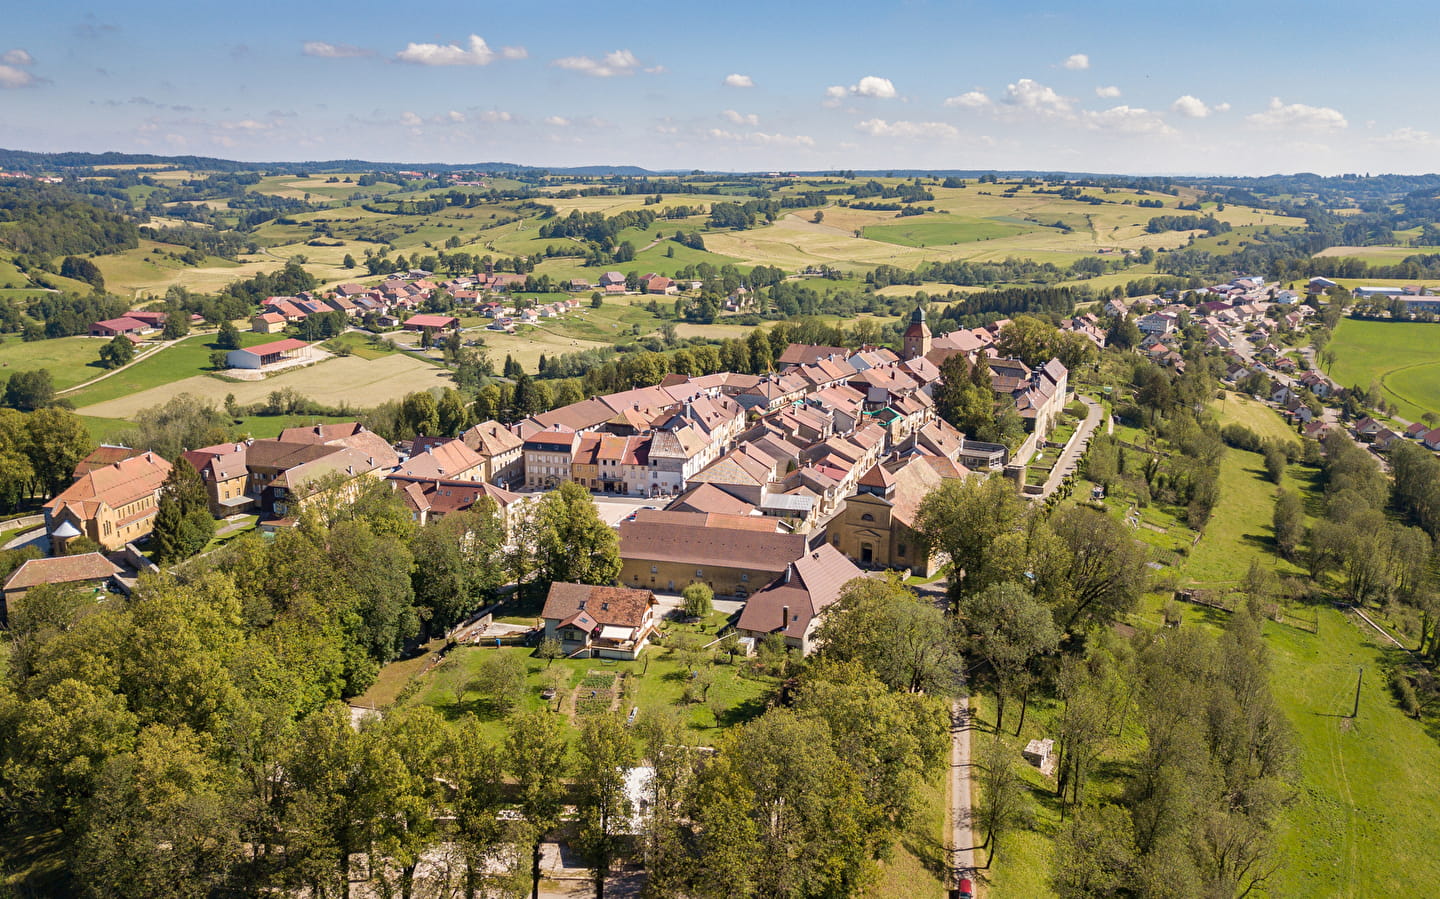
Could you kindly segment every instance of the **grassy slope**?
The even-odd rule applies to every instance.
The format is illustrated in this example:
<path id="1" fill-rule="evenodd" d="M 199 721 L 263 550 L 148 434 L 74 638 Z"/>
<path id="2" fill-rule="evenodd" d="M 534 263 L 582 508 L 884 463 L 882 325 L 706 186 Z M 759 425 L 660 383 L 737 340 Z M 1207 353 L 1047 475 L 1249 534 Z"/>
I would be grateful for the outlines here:
<path id="1" fill-rule="evenodd" d="M 1267 621 L 1264 631 L 1271 655 L 1272 689 L 1296 732 L 1301 775 L 1294 803 L 1277 825 L 1280 865 L 1266 896 L 1419 896 L 1440 879 L 1440 831 L 1429 824 L 1440 816 L 1440 746 L 1421 724 L 1402 715 L 1385 686 L 1383 670 L 1392 654 L 1342 612 L 1329 608 L 1297 610 L 1299 620 L 1318 617 L 1318 634 Z M 1265 480 L 1259 455 L 1229 450 L 1221 471 L 1221 500 L 1203 537 L 1181 572 L 1184 579 L 1213 586 L 1238 583 L 1255 558 L 1283 573 L 1299 572 L 1273 555 L 1270 515 L 1274 486 Z M 1013 835 L 987 877 L 992 897 L 1049 896 L 1050 838 L 1061 822 L 1037 771 L 1024 770 L 1027 781 L 1036 786 L 1034 828 Z M 1053 735 L 1057 704 L 1044 700 L 1033 703 L 1023 735 L 1006 739 L 1017 750 L 1026 740 Z M 1224 614 L 1185 605 L 1185 626 L 1223 628 Z M 1314 471 L 1291 465 L 1284 485 L 1313 495 Z M 1151 596 L 1136 616 L 1136 623 L 1158 628 L 1162 597 Z M 1357 666 L 1366 667 L 1359 719 L 1346 719 L 1353 701 Z M 1113 767 L 1092 782 L 1093 795 L 1113 795 L 1118 786 Z M 1112 752 L 1121 759 L 1137 748 L 1132 734 Z M 979 702 L 980 720 L 993 722 L 993 708 L 986 696 Z M 1220 406 L 1222 424 L 1238 419 L 1227 411 L 1237 407 Z M 989 736 L 977 732 L 977 748 Z"/>
<path id="2" fill-rule="evenodd" d="M 1440 334 L 1433 325 L 1422 323 L 1402 323 L 1345 319 L 1339 323 L 1327 350 L 1335 355 L 1335 364 L 1328 370 L 1331 377 L 1343 386 L 1357 385 L 1364 389 L 1378 380 L 1388 400 L 1396 404 L 1400 414 L 1410 420 L 1418 420 L 1425 411 L 1440 410 Z"/>
<path id="3" fill-rule="evenodd" d="M 902 219 L 893 224 L 867 226 L 863 230 L 864 238 L 907 246 L 920 247 L 959 244 L 1034 232 L 1037 228 L 1016 223 L 970 219 L 957 216 L 921 216 Z"/>

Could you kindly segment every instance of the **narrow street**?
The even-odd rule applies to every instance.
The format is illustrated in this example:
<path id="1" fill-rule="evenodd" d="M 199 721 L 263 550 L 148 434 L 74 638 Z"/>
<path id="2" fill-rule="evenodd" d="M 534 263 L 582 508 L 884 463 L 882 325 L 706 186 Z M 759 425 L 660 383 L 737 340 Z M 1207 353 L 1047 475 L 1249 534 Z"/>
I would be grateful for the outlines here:
<path id="1" fill-rule="evenodd" d="M 971 791 L 971 746 L 970 733 L 973 726 L 970 720 L 967 700 L 952 700 L 951 713 L 950 804 L 950 847 L 951 869 L 950 887 L 956 887 L 961 877 L 973 877 L 975 868 L 973 855 L 974 837 L 972 826 Z"/>

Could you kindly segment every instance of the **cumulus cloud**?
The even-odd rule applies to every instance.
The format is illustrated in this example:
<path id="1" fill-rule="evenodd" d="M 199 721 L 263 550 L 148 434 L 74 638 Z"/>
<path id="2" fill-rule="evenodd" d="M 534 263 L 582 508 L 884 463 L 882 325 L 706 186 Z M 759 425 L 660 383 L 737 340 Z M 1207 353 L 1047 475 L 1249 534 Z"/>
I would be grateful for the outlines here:
<path id="1" fill-rule="evenodd" d="M 507 111 L 491 109 L 480 112 L 476 117 L 480 121 L 491 123 L 507 123 L 513 121 L 514 117 Z M 451 116 L 457 114 L 452 112 Z"/>
<path id="2" fill-rule="evenodd" d="M 737 88 L 749 88 L 754 87 L 753 79 L 747 75 L 735 73 L 726 76 L 722 83 L 726 86 Z"/>
<path id="3" fill-rule="evenodd" d="M 869 75 L 861 78 L 856 84 L 848 86 L 833 85 L 826 88 L 827 106 L 838 105 L 838 101 L 849 95 L 854 95 L 880 99 L 892 99 L 899 96 L 895 86 L 889 79 L 877 76 Z"/>
<path id="4" fill-rule="evenodd" d="M 978 109 L 988 108 L 993 105 L 992 100 L 983 92 L 979 90 L 974 90 L 945 99 L 942 104 L 947 107 Z"/>
<path id="5" fill-rule="evenodd" d="M 859 122 L 856 126 L 856 130 L 875 137 L 906 138 L 956 138 L 960 133 L 954 126 L 940 122 L 887 121 L 879 118 L 875 118 Z"/>
<path id="6" fill-rule="evenodd" d="M 399 121 L 403 125 L 409 127 L 417 127 L 423 124 L 423 120 L 419 115 L 412 111 L 406 111 L 401 114 Z"/>
<path id="7" fill-rule="evenodd" d="M 394 57 L 397 61 L 424 66 L 487 66 L 500 56 L 507 58 L 522 58 L 525 54 L 524 48 L 505 48 L 500 55 L 490 48 L 484 39 L 471 33 L 465 46 L 456 44 L 410 43 Z"/>
<path id="8" fill-rule="evenodd" d="M 738 133 L 716 128 L 705 133 L 712 139 L 766 146 L 796 146 L 813 147 L 816 143 L 811 137 L 804 135 L 787 135 L 775 133 L 757 132 Z"/>
<path id="9" fill-rule="evenodd" d="M 1227 103 L 1210 105 L 1196 97 L 1187 94 L 1176 99 L 1171 105 L 1171 110 L 1176 113 L 1187 118 L 1205 118 L 1211 115 L 1227 112 L 1231 106 Z"/>
<path id="10" fill-rule="evenodd" d="M 586 56 L 566 57 L 554 60 L 552 66 L 578 72 L 594 77 L 612 77 L 633 75 L 642 66 L 640 61 L 629 49 L 621 49 L 609 53 L 599 60 Z M 653 74 L 664 70 L 660 66 L 644 70 Z"/>
<path id="11" fill-rule="evenodd" d="M 1264 128 L 1292 128 L 1319 131 L 1327 131 L 1348 128 L 1348 123 L 1343 114 L 1333 108 L 1312 106 L 1298 103 L 1285 105 L 1278 97 L 1273 97 L 1265 110 L 1246 116 L 1246 121 L 1253 126 Z"/>
<path id="12" fill-rule="evenodd" d="M 1051 88 L 1028 78 L 1023 78 L 1007 86 L 1003 101 L 1008 106 L 1021 111 L 1052 117 L 1069 117 L 1072 113 L 1072 105 L 1070 100 L 1060 95 Z"/>
<path id="13" fill-rule="evenodd" d="M 521 46 L 503 46 L 500 53 L 502 58 L 509 60 L 516 60 L 528 58 L 528 52 L 526 48 Z"/>
<path id="14" fill-rule="evenodd" d="M 732 109 L 725 109 L 721 115 L 735 124 L 740 124 L 752 126 L 758 126 L 759 122 L 759 117 L 755 114 L 742 114 Z"/>
<path id="15" fill-rule="evenodd" d="M 1395 149 L 1433 148 L 1440 145 L 1440 139 L 1428 131 L 1406 127 L 1402 127 L 1374 139 L 1375 143 L 1387 148 Z"/>
<path id="16" fill-rule="evenodd" d="M 13 89 L 28 87 L 37 83 L 37 78 L 27 69 L 34 64 L 34 57 L 27 51 L 16 47 L 0 55 L 0 88 Z"/>
<path id="17" fill-rule="evenodd" d="M 252 119 L 246 119 L 235 121 L 220 121 L 215 124 L 224 131 L 235 131 L 253 133 L 267 131 L 275 127 L 275 123 L 267 123 Z"/>
<path id="18" fill-rule="evenodd" d="M 1105 99 L 1112 99 L 1121 96 L 1121 89 L 1117 86 L 1097 86 L 1095 89 L 1096 96 Z"/>
<path id="19" fill-rule="evenodd" d="M 1069 70 L 1087 70 L 1090 66 L 1090 60 L 1087 54 L 1079 53 L 1070 56 L 1063 62 L 1063 67 Z"/>
<path id="20" fill-rule="evenodd" d="M 374 56 L 376 51 L 347 44 L 334 44 L 322 41 L 306 41 L 302 47 L 302 53 L 307 56 L 322 58 L 357 58 Z"/>
<path id="21" fill-rule="evenodd" d="M 1083 121 L 1086 126 L 1095 130 L 1107 130 L 1133 134 L 1172 135 L 1178 133 L 1158 115 L 1146 109 L 1124 105 L 1120 105 L 1104 111 L 1087 111 L 1083 113 Z"/>
<path id="22" fill-rule="evenodd" d="M 560 116 L 553 115 L 545 118 L 544 123 L 551 126 L 558 127 L 565 127 L 570 124 L 568 119 Z"/>

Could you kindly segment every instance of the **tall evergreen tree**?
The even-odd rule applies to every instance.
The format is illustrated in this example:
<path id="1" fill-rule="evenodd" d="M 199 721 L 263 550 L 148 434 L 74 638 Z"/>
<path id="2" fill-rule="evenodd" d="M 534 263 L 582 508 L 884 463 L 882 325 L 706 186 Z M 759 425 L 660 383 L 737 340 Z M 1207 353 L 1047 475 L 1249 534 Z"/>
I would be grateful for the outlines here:
<path id="1" fill-rule="evenodd" d="M 181 455 L 176 461 L 162 486 L 154 526 L 157 560 L 162 564 L 177 562 L 193 556 L 207 545 L 214 534 L 215 523 L 208 509 L 208 498 L 205 487 L 198 473 L 187 459 Z"/>

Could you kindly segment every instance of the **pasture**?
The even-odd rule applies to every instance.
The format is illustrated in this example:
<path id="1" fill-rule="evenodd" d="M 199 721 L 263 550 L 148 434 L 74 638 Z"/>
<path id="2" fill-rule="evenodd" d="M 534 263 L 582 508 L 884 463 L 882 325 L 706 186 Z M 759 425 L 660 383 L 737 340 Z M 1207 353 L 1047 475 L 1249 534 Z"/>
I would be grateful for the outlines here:
<path id="1" fill-rule="evenodd" d="M 0 383 L 7 379 L 11 372 L 44 368 L 49 370 L 56 389 L 63 390 L 103 374 L 105 370 L 98 365 L 99 350 L 109 339 L 81 336 L 26 342 L 13 335 L 8 335 L 0 348 Z"/>
<path id="2" fill-rule="evenodd" d="M 448 371 L 405 353 L 394 353 L 372 361 L 356 356 L 335 358 L 307 367 L 285 371 L 259 381 L 230 382 L 198 373 L 165 384 L 92 402 L 77 409 L 81 414 L 106 418 L 129 418 L 142 409 L 160 405 L 176 394 L 187 393 L 221 404 L 227 395 L 233 394 L 240 404 L 263 402 L 271 393 L 288 387 L 322 404 L 336 406 L 347 403 L 357 408 L 367 408 L 428 388 L 453 386 Z M 106 381 L 92 389 L 104 388 Z"/>
<path id="3" fill-rule="evenodd" d="M 1440 247 L 1430 246 L 1407 247 L 1403 246 L 1333 246 L 1312 254 L 1316 257 L 1335 257 L 1359 259 L 1370 265 L 1396 265 L 1413 255 L 1429 255 L 1440 254 Z"/>
<path id="4" fill-rule="evenodd" d="M 173 345 L 148 354 L 137 363 L 99 382 L 67 394 L 66 398 L 79 407 L 120 399 L 148 391 L 169 392 L 169 385 L 209 370 L 209 358 L 214 349 L 215 333 L 192 336 Z M 241 332 L 241 346 L 252 346 L 276 340 L 276 336 Z M 117 413 L 112 417 L 128 417 L 129 413 Z M 149 402 L 136 407 L 142 408 L 159 403 Z M 109 413 L 86 413 L 105 416 Z"/>
<path id="5" fill-rule="evenodd" d="M 1292 428 L 1270 407 L 1244 394 L 1232 391 L 1223 391 L 1223 398 L 1212 401 L 1210 405 L 1222 424 L 1236 423 L 1247 427 L 1263 439 L 1294 443 L 1299 443 L 1300 435 Z"/>
<path id="6" fill-rule="evenodd" d="M 1015 222 L 965 218 L 957 216 L 916 216 L 898 220 L 895 224 L 873 225 L 863 228 L 863 236 L 867 239 L 913 247 L 943 246 L 975 242 L 1035 232 L 1038 227 Z"/>
<path id="7" fill-rule="evenodd" d="M 1372 383 L 1378 383 L 1386 400 L 1396 406 L 1398 414 L 1411 421 L 1419 420 L 1425 412 L 1440 411 L 1440 329 L 1429 323 L 1356 320 L 1347 318 L 1338 324 L 1326 353 L 1334 353 L 1335 361 L 1327 371 L 1340 386 L 1367 389 Z"/>

